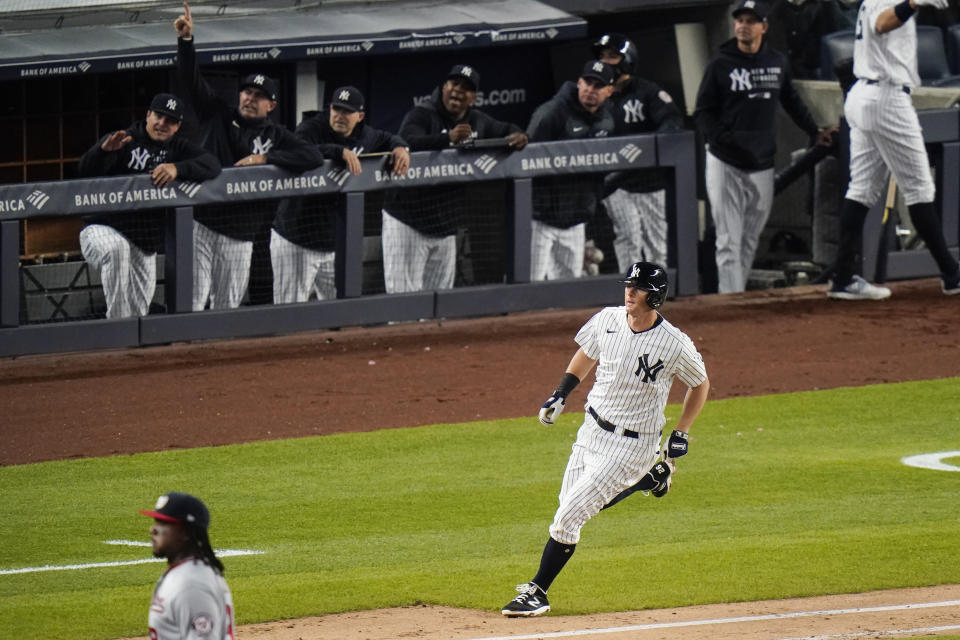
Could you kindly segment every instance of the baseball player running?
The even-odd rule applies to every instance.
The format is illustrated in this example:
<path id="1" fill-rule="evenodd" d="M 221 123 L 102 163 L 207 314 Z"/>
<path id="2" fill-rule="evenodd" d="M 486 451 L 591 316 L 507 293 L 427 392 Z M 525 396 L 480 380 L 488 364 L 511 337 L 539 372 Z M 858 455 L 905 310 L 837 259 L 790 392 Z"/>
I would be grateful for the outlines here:
<path id="1" fill-rule="evenodd" d="M 689 430 L 707 400 L 709 383 L 703 361 L 690 338 L 657 312 L 666 298 L 668 283 L 664 268 L 650 262 L 634 263 L 625 275 L 624 306 L 603 308 L 578 331 L 575 340 L 579 345 L 560 384 L 540 409 L 539 418 L 544 425 L 552 425 L 564 409 L 567 396 L 597 364 L 596 381 L 588 394 L 585 415 L 566 467 L 559 496 L 559 503 L 537 573 L 530 581 L 517 586 L 518 595 L 501 610 L 507 617 L 538 616 L 550 610 L 546 593 L 576 548 L 583 525 L 593 516 L 637 490 L 652 491 L 659 497 L 669 489 L 671 459 L 687 454 Z M 677 427 L 667 439 L 664 461 L 656 461 L 665 417 L 663 412 L 675 377 L 688 386 Z"/>
<path id="2" fill-rule="evenodd" d="M 210 520 L 209 511 L 202 501 L 192 495 L 176 492 L 170 492 L 160 496 L 153 510 L 140 510 L 141 514 L 155 518 L 150 533 L 154 556 L 168 559 L 169 567 L 158 582 L 153 595 L 149 615 L 149 639 L 154 640 L 234 640 L 235 623 L 232 596 L 223 576 L 224 568 L 211 547 L 207 532 Z"/>
<path id="3" fill-rule="evenodd" d="M 916 23 L 911 19 L 917 6 L 930 6 L 942 10 L 948 8 L 948 0 L 865 0 L 858 11 L 854 52 L 854 74 L 858 79 L 845 99 L 844 114 L 850 126 L 850 179 L 840 217 L 840 243 L 828 297 L 841 300 L 882 299 L 890 296 L 890 289 L 869 283 L 855 273 L 862 237 L 862 229 L 868 209 L 877 201 L 888 182 L 888 169 L 902 191 L 912 222 L 934 258 L 941 272 L 943 292 L 948 295 L 960 295 L 960 267 L 947 248 L 941 224 L 934 207 L 935 188 L 918 118 L 910 97 L 911 89 L 920 84 L 917 62 Z"/>

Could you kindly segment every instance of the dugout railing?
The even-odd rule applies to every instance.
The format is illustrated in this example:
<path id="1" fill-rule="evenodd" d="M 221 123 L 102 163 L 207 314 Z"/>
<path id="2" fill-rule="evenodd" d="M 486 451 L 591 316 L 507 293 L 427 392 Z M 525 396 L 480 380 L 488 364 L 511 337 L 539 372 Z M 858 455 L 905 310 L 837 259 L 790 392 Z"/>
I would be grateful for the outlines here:
<path id="1" fill-rule="evenodd" d="M 617 302 L 622 294 L 616 273 L 563 280 L 529 282 L 533 179 L 538 177 L 639 170 L 656 167 L 671 169 L 666 201 L 669 226 L 669 266 L 674 296 L 693 295 L 699 292 L 697 255 L 698 217 L 695 137 L 691 132 L 531 144 L 518 153 L 501 148 L 461 149 L 412 153 L 411 168 L 402 179 L 392 178 L 381 159 L 364 160 L 364 172 L 354 177 L 329 164 L 305 174 L 292 174 L 271 166 L 224 169 L 218 178 L 199 184 L 176 181 L 164 189 L 155 189 L 147 175 L 124 176 L 0 186 L 0 356 L 140 346 L 192 340 L 283 334 L 292 332 L 423 319 L 466 317 L 550 308 L 595 306 Z M 250 305 L 235 309 L 192 312 L 192 230 L 194 207 L 216 203 L 238 203 L 334 193 L 344 194 L 336 222 L 336 265 L 337 299 L 284 305 Z M 43 217 L 138 212 L 167 208 L 162 273 L 166 312 L 130 318 L 69 320 L 36 324 L 23 322 L 24 279 L 20 262 L 20 224 Z M 503 236 L 503 283 L 413 293 L 364 295 L 364 199 L 389 188 L 424 187 L 496 180 L 506 181 Z"/>

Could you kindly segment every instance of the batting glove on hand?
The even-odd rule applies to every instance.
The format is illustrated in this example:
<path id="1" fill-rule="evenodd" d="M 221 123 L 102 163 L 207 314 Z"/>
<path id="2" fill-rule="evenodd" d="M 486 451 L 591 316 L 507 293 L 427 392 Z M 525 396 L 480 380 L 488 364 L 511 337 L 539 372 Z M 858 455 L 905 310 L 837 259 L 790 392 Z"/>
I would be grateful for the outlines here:
<path id="1" fill-rule="evenodd" d="M 555 421 L 562 412 L 565 406 L 565 400 L 562 396 L 552 395 L 547 400 L 542 406 L 539 412 L 538 417 L 541 423 L 547 426 L 553 425 Z"/>
<path id="2" fill-rule="evenodd" d="M 676 458 L 685 455 L 688 451 L 688 434 L 680 430 L 674 430 L 669 438 L 665 452 L 665 457 L 670 458 Z"/>
<path id="3" fill-rule="evenodd" d="M 944 10 L 949 8 L 949 0 L 914 0 L 914 4 L 919 7 L 920 6 L 927 6 L 932 7 L 938 10 Z"/>

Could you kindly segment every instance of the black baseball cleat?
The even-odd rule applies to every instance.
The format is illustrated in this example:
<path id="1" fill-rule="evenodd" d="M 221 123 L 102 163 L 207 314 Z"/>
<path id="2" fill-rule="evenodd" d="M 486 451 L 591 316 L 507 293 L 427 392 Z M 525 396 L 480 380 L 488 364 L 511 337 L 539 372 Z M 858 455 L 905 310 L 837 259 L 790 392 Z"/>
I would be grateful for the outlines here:
<path id="1" fill-rule="evenodd" d="M 540 587 L 533 583 L 526 583 L 517 585 L 516 589 L 519 595 L 512 600 L 503 608 L 501 612 L 504 616 L 511 617 L 529 617 L 542 615 L 550 610 L 550 606 L 547 600 L 546 594 Z"/>
<path id="2" fill-rule="evenodd" d="M 947 295 L 960 295 L 960 267 L 952 277 L 942 279 L 941 285 L 943 293 Z"/>

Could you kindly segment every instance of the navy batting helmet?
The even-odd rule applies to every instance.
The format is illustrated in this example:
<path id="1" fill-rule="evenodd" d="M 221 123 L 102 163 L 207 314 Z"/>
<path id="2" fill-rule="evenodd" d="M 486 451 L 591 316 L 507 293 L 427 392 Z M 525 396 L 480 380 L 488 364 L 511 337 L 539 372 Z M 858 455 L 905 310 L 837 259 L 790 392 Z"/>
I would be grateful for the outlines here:
<path id="1" fill-rule="evenodd" d="M 652 310 L 660 307 L 666 299 L 668 288 L 668 278 L 665 269 L 653 263 L 645 262 L 636 262 L 629 268 L 622 283 L 647 292 L 646 303 Z"/>
<path id="2" fill-rule="evenodd" d="M 599 59 L 604 50 L 611 50 L 621 55 L 622 59 L 615 67 L 619 76 L 624 74 L 635 75 L 639 56 L 637 46 L 623 34 L 611 33 L 602 36 L 594 43 L 592 48 L 595 58 Z"/>

